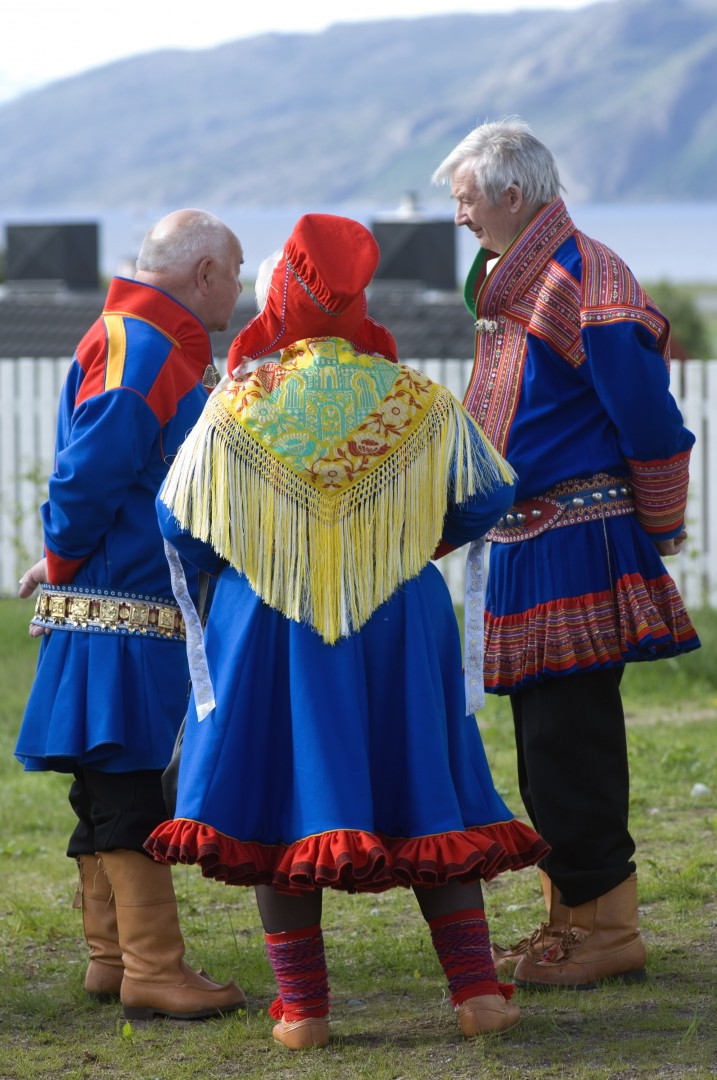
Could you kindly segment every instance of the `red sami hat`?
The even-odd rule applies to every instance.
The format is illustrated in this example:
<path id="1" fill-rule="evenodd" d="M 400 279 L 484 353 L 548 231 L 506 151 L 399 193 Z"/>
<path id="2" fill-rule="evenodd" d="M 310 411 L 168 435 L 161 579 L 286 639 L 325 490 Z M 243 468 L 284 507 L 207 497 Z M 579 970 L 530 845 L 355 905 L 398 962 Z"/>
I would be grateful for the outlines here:
<path id="1" fill-rule="evenodd" d="M 306 337 L 337 337 L 347 340 L 360 352 L 380 355 L 392 360 L 397 360 L 396 344 L 389 331 L 368 316 L 365 290 L 377 267 L 380 255 L 378 245 L 369 230 L 355 220 L 329 214 L 306 214 L 299 219 L 273 272 L 264 309 L 235 337 L 229 351 L 229 373 L 246 361 L 279 351 Z"/>

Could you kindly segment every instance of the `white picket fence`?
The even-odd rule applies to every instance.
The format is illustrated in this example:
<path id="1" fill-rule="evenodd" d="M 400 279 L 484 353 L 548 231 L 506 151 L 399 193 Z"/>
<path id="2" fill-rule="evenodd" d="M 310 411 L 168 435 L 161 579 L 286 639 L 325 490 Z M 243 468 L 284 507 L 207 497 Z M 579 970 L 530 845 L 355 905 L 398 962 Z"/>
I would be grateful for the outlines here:
<path id="1" fill-rule="evenodd" d="M 45 496 L 46 480 L 53 463 L 57 400 L 70 358 L 0 358 L 0 595 L 15 595 L 20 574 L 41 554 L 42 542 L 38 508 Z M 693 454 L 687 519 L 689 542 L 682 554 L 667 563 L 688 605 L 717 607 L 717 361 L 692 361 L 672 364 L 672 388 L 688 427 L 698 436 Z M 462 397 L 470 376 L 471 362 L 462 360 L 405 360 Z M 462 600 L 465 552 L 457 551 L 439 562 L 455 600 Z"/>

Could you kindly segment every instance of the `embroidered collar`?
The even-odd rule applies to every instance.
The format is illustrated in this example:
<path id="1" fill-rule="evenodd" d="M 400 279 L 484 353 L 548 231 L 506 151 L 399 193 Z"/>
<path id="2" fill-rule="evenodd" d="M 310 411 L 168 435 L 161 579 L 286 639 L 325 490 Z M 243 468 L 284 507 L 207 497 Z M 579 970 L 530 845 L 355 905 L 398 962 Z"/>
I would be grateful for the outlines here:
<path id="1" fill-rule="evenodd" d="M 486 276 L 487 262 L 495 257 L 495 253 L 480 249 L 466 280 L 464 300 L 471 315 L 487 321 L 511 309 L 516 299 L 523 295 L 544 268 L 546 263 L 569 236 L 577 231 L 563 200 L 558 197 L 540 209 L 503 254 L 490 274 Z"/>

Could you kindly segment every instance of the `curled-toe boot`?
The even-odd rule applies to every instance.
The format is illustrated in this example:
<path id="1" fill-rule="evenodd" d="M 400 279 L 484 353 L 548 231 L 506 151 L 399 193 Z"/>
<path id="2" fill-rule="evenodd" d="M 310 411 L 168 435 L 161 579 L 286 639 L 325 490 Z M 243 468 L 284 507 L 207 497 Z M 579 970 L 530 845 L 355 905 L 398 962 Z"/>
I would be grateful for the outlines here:
<path id="1" fill-rule="evenodd" d="M 569 925 L 559 942 L 537 960 L 525 954 L 515 968 L 514 981 L 517 986 L 535 989 L 563 988 L 589 990 L 608 980 L 625 982 L 642 981 L 646 978 L 646 951 L 638 927 L 637 877 L 634 873 L 618 886 L 597 898 L 569 909 Z"/>
<path id="2" fill-rule="evenodd" d="M 543 922 L 528 936 L 508 948 L 492 943 L 492 954 L 497 972 L 501 975 L 508 974 L 525 955 L 533 961 L 537 962 L 557 944 L 561 941 L 564 932 L 568 929 L 570 908 L 560 902 L 560 893 L 545 871 L 539 870 L 547 917 L 547 921 Z"/>
<path id="3" fill-rule="evenodd" d="M 520 1020 L 520 1009 L 501 994 L 476 996 L 468 999 L 455 1008 L 463 1036 L 472 1037 L 477 1035 L 503 1032 L 517 1025 Z"/>
<path id="4" fill-rule="evenodd" d="M 273 1037 L 291 1050 L 297 1050 L 313 1048 L 322 1048 L 328 1045 L 330 1036 L 329 1027 L 329 1015 L 325 1017 L 311 1017 L 290 1022 L 283 1018 L 273 1027 Z"/>

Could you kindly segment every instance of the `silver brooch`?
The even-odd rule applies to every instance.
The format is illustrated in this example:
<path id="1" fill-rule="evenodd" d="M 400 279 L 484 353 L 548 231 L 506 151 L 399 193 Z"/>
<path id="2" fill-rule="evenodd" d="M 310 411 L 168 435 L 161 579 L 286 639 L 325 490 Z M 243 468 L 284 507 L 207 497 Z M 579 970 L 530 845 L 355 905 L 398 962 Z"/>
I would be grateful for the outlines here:
<path id="1" fill-rule="evenodd" d="M 210 363 L 206 367 L 201 380 L 202 384 L 205 388 L 212 389 L 217 386 L 217 385 L 220 380 L 220 376 L 218 371 L 214 365 Z"/>
<path id="2" fill-rule="evenodd" d="M 495 320 L 480 318 L 475 321 L 475 328 L 478 333 L 493 333 L 497 330 L 498 324 Z"/>

